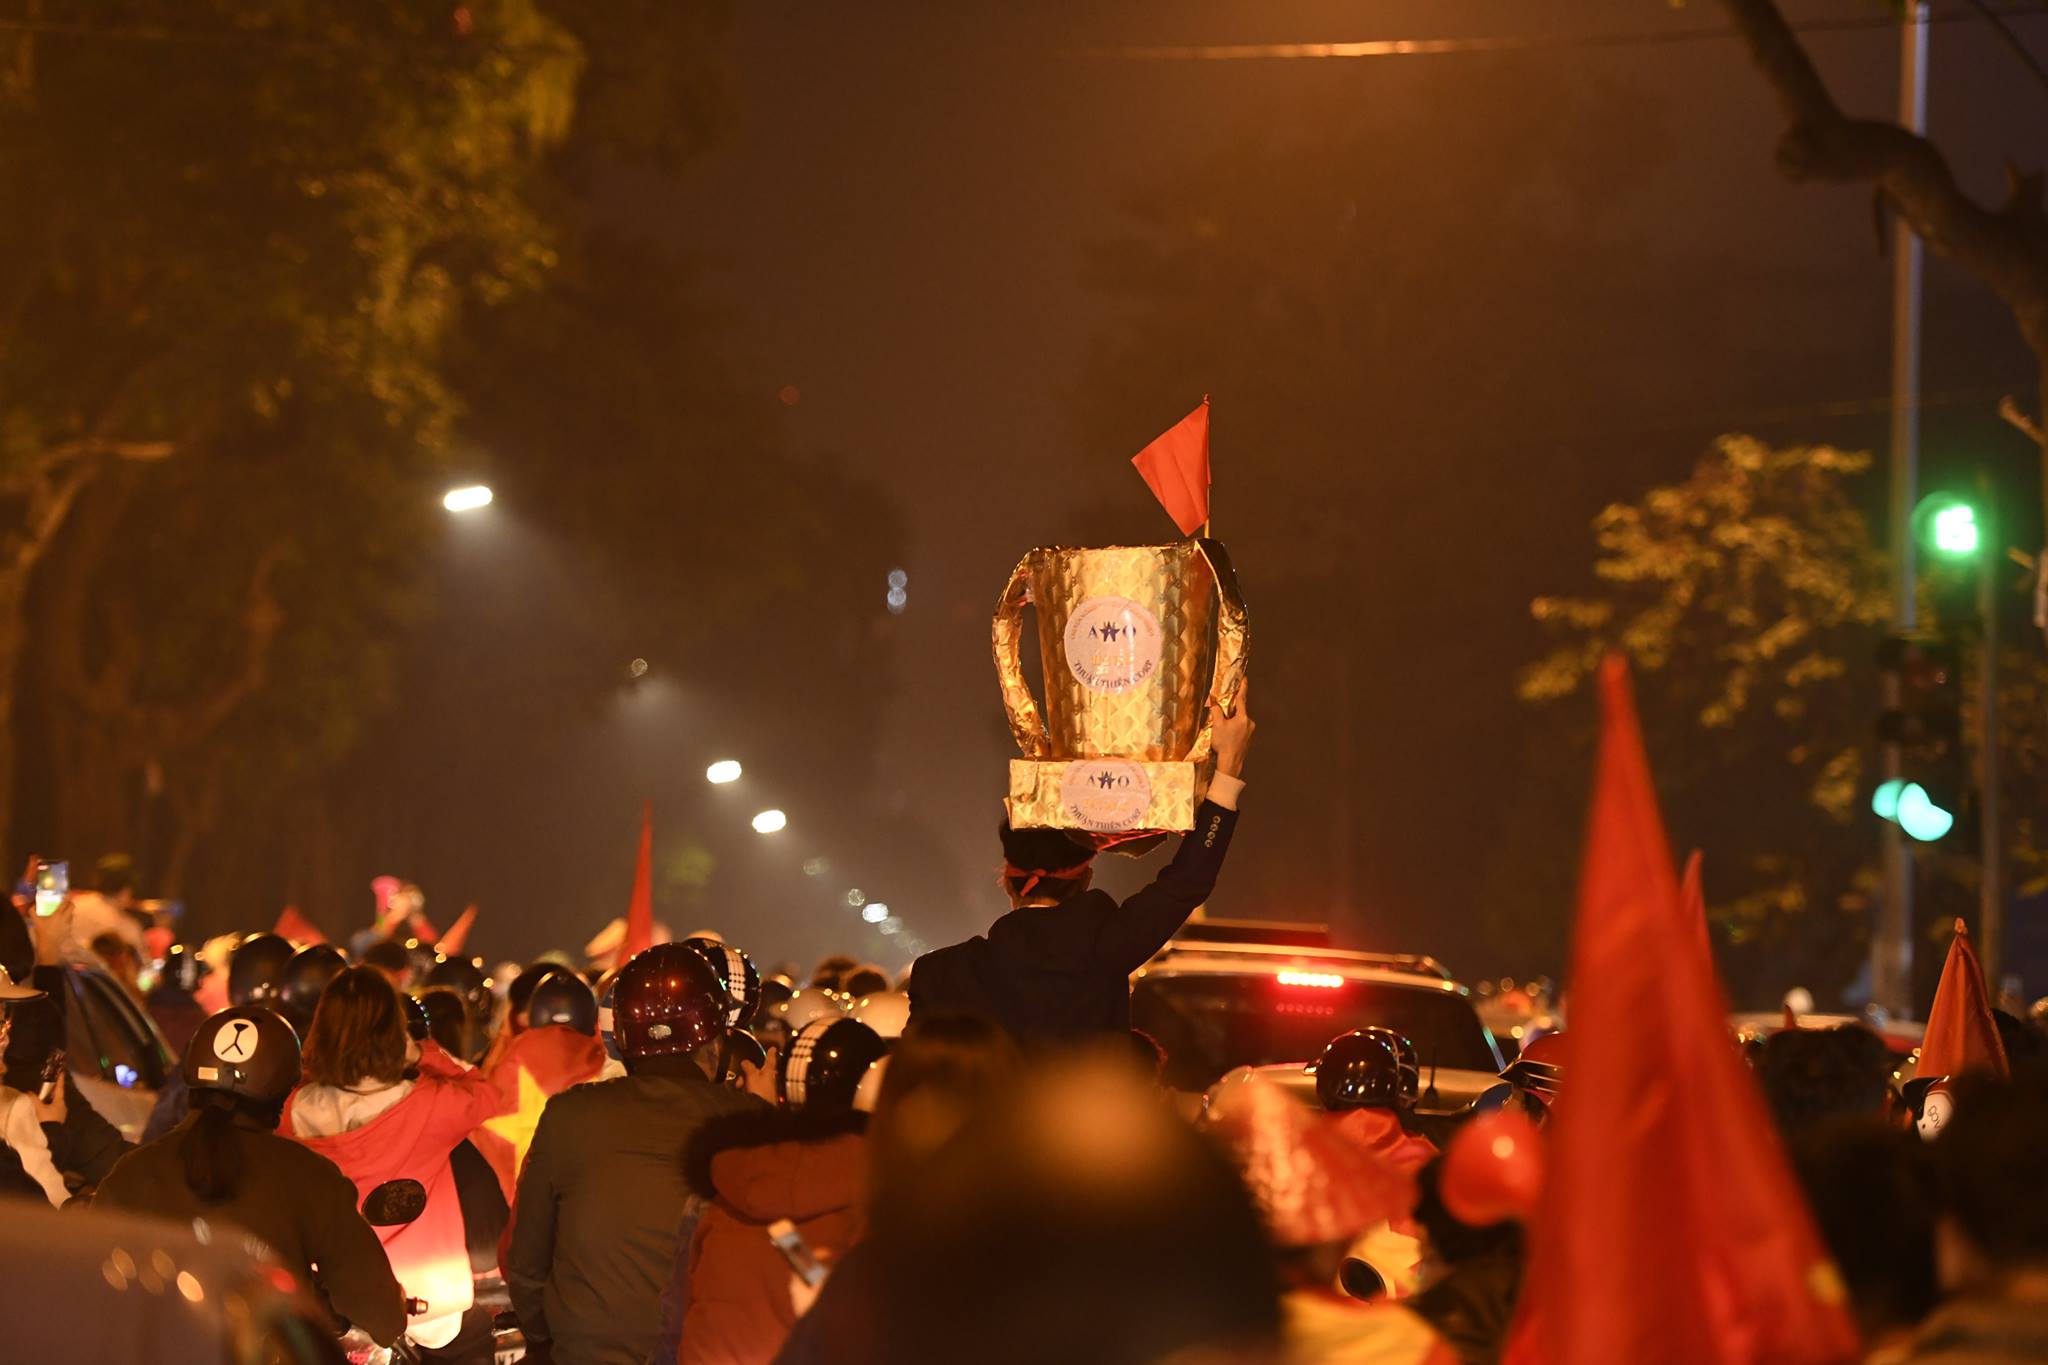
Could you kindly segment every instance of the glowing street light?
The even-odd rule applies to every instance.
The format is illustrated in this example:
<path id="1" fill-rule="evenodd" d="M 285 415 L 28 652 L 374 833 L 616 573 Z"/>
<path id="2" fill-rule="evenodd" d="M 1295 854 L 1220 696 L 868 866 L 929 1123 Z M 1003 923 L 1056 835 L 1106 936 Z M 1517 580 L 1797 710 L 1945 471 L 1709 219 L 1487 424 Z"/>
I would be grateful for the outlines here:
<path id="1" fill-rule="evenodd" d="M 736 781 L 742 776 L 743 770 L 740 761 L 732 759 L 723 759 L 712 763 L 706 770 L 706 780 L 715 785 L 723 785 Z"/>
<path id="2" fill-rule="evenodd" d="M 486 485 L 470 485 L 449 490 L 442 499 L 444 508 L 451 513 L 465 513 L 481 509 L 490 505 L 493 500 L 493 491 Z"/>
<path id="3" fill-rule="evenodd" d="M 784 830 L 788 823 L 786 814 L 780 809 L 771 808 L 760 812 L 753 817 L 752 827 L 757 833 L 772 834 Z"/>
<path id="4" fill-rule="evenodd" d="M 863 921 L 872 924 L 879 924 L 890 918 L 890 909 L 886 903 L 871 901 L 861 908 L 861 917 Z"/>

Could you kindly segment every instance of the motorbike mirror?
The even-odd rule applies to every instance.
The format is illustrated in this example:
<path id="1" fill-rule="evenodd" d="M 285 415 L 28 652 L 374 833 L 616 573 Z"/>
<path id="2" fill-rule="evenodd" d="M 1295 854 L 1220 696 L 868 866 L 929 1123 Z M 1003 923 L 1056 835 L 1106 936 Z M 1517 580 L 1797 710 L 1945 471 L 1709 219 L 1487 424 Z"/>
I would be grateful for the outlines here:
<path id="1" fill-rule="evenodd" d="M 426 1188 L 419 1180 L 400 1178 L 381 1183 L 373 1188 L 364 1199 L 361 1210 L 365 1219 L 373 1227 L 397 1227 L 413 1223 L 424 1213 L 427 1200 Z"/>
<path id="2" fill-rule="evenodd" d="M 1340 1268 L 1339 1281 L 1340 1287 L 1346 1295 L 1355 1300 L 1368 1301 L 1380 1298 L 1385 1295 L 1387 1288 L 1384 1278 L 1377 1269 L 1362 1259 L 1355 1257 L 1347 1257 Z"/>

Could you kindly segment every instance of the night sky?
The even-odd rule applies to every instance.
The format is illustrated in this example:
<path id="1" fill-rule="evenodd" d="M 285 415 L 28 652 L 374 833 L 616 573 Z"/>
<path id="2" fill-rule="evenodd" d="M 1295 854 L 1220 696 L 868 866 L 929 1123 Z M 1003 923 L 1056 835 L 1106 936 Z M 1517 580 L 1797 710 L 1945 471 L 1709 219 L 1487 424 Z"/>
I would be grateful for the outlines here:
<path id="1" fill-rule="evenodd" d="M 1513 960 L 1487 938 L 1478 903 L 1502 884 L 1486 862 L 1517 802 L 1578 803 L 1580 775 L 1525 772 L 1526 732 L 1559 721 L 1516 702 L 1512 678 L 1542 644 L 1526 613 L 1532 595 L 1585 587 L 1593 513 L 1683 472 L 1720 431 L 1883 449 L 1889 266 L 1875 250 L 1870 190 L 1788 185 L 1773 169 L 1776 108 L 1733 40 L 1682 36 L 1722 22 L 1714 5 L 1601 0 L 1538 7 L 1498 0 L 1054 4 L 934 3 L 878 7 L 749 0 L 732 35 L 730 127 L 680 184 L 633 182 L 617 191 L 620 216 L 703 266 L 705 288 L 737 315 L 736 367 L 784 420 L 791 445 L 883 482 L 908 526 L 908 611 L 895 620 L 900 678 L 871 790 L 847 795 L 937 831 L 942 847 L 891 849 L 892 903 L 928 942 L 974 932 L 999 910 L 991 836 L 1011 747 L 988 659 L 988 615 L 1012 565 L 1033 544 L 1169 539 L 1174 532 L 1127 463 L 1144 441 L 1213 393 L 1216 533 L 1229 544 L 1252 606 L 1259 732 L 1239 847 L 1212 906 L 1219 913 L 1331 920 L 1348 943 L 1442 954 L 1465 976 L 1559 965 Z M 1123 322 L 1119 297 L 1088 272 L 1093 253 L 1131 230 L 1133 204 L 1207 165 L 1219 149 L 1350 126 L 1380 130 L 1429 175 L 1392 188 L 1333 160 L 1366 227 L 1423 211 L 1456 215 L 1465 259 L 1393 259 L 1377 340 L 1321 358 L 1314 405 L 1288 403 L 1285 384 L 1250 384 L 1216 341 L 1247 323 L 1218 308 L 1191 325 L 1184 364 L 1123 388 L 1100 356 Z M 1931 123 L 1973 189 L 1995 194 L 2001 156 L 2039 165 L 2047 95 L 1973 25 L 1936 26 Z M 1984 290 L 1933 261 L 1926 337 L 1929 440 L 2009 441 L 1989 413 L 2004 390 L 2030 396 L 2031 359 Z M 1564 36 L 1512 51 L 1339 60 L 1144 60 L 1119 48 L 1479 35 Z M 1891 109 L 1897 33 L 1879 26 L 1809 40 L 1844 106 L 1879 115 Z M 1530 102 L 1584 90 L 1615 112 L 1587 127 Z M 1876 0 L 1788 6 L 1794 19 L 1882 20 Z M 1226 229 L 1257 237 L 1265 188 L 1253 170 Z M 1421 308 L 1399 278 L 1461 279 L 1468 259 L 1474 285 Z M 1367 641 L 1349 670 L 1313 667 L 1319 634 Z M 1567 877 L 1577 849 L 1565 838 L 1529 870 L 1532 888 Z M 822 950 L 849 935 L 824 920 L 766 957 Z M 1507 911 L 1560 921 L 1566 907 L 1532 899 Z M 1407 350 L 1405 334 L 1453 338 Z"/>

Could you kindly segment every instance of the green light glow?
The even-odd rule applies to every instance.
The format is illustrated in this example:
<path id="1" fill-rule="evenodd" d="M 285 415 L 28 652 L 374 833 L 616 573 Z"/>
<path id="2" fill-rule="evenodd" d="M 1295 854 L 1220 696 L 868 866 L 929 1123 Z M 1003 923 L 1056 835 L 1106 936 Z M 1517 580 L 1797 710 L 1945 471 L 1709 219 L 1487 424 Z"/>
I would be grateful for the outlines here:
<path id="1" fill-rule="evenodd" d="M 1918 783 L 1907 783 L 1899 793 L 1897 803 L 1897 821 L 1908 836 L 1920 842 L 1931 842 L 1946 835 L 1954 824 L 1954 815 L 1935 803 Z"/>
<path id="2" fill-rule="evenodd" d="M 1897 817 L 1901 793 L 1906 784 L 1901 780 L 1893 779 L 1880 784 L 1872 795 L 1871 802 L 1871 810 L 1881 818 L 1894 821 Z"/>
<path id="3" fill-rule="evenodd" d="M 1932 532 L 1934 548 L 1941 553 L 1959 556 L 1973 555 L 1977 552 L 1980 542 L 1979 527 L 1974 509 L 1966 504 L 1957 503 L 1945 506 L 1936 511 L 1932 519 Z"/>

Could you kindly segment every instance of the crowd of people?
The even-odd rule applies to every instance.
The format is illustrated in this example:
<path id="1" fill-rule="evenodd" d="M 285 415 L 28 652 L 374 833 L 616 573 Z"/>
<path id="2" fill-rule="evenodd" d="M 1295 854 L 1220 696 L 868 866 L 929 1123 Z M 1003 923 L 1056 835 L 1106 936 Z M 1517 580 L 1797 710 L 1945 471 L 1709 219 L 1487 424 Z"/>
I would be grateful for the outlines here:
<path id="1" fill-rule="evenodd" d="M 1217 771 L 1193 829 L 1152 884 L 1120 903 L 1090 883 L 1090 850 L 1058 831 L 1000 829 L 1009 910 L 983 934 L 919 958 L 904 980 L 838 955 L 804 973 L 761 965 L 711 931 L 591 963 L 554 959 L 500 969 L 419 943 L 399 914 L 342 948 L 255 931 L 226 951 L 152 947 L 91 909 L 0 915 L 0 1192 L 29 1201 L 238 1226 L 257 1238 L 361 1355 L 396 1345 L 410 1360 L 488 1363 L 503 1353 L 571 1365 L 898 1365 L 902 1362 L 1561 1362 L 1577 1358 L 1545 1329 L 1572 1291 L 1531 1271 L 1544 1254 L 1546 1135 L 1571 1124 L 1586 1039 L 1563 1031 L 1529 1041 L 1492 1093 L 1460 1113 L 1431 1104 L 1424 1055 L 1392 1029 L 1365 1026 L 1336 1036 L 1315 1063 L 1313 1102 L 1246 1069 L 1195 1096 L 1169 1091 L 1160 1045 L 1130 1028 L 1127 981 L 1209 895 L 1228 855 L 1252 727 L 1242 707 L 1215 720 Z M 1782 1352 L 1771 1321 L 1742 1322 L 1744 1279 L 1726 1266 L 1716 1302 L 1738 1325 L 1726 1342 L 1651 1342 L 1635 1359 L 1999 1362 L 2048 1359 L 2048 1201 L 2037 1154 L 2048 1147 L 2048 1034 L 1981 1006 L 1975 1043 L 1915 1080 L 1871 1030 L 1788 1026 L 1754 1045 L 1744 1066 L 1804 1208 L 1833 1263 L 1815 1270 L 1815 1311 L 1840 1315 L 1837 1344 Z M 95 1113 L 62 1063 L 66 969 L 83 958 L 132 985 L 180 1056 L 136 1145 Z M 116 945 L 151 970 L 127 976 Z"/>

